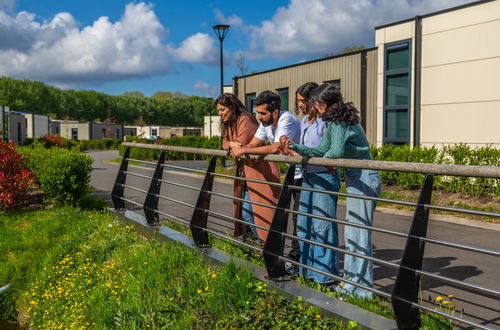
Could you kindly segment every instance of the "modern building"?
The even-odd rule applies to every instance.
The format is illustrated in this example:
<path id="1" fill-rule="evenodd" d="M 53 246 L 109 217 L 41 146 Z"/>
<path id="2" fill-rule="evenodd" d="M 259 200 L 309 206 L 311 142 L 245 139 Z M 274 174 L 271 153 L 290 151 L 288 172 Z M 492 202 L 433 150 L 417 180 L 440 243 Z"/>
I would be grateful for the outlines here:
<path id="1" fill-rule="evenodd" d="M 125 135 L 138 136 L 138 137 L 147 138 L 154 136 L 164 138 L 168 138 L 176 136 L 200 136 L 202 133 L 202 128 L 196 127 L 181 127 L 159 126 L 125 126 L 124 129 L 126 133 Z"/>
<path id="2" fill-rule="evenodd" d="M 47 135 L 51 134 L 50 129 L 51 118 L 48 116 L 30 113 L 19 112 L 26 120 L 26 136 L 29 138 L 38 138 Z"/>
<path id="3" fill-rule="evenodd" d="M 375 35 L 376 44 L 378 48 L 377 81 L 378 86 L 377 103 L 377 146 L 386 143 L 407 143 L 411 145 L 438 146 L 445 144 L 466 143 L 471 146 L 481 146 L 492 145 L 500 148 L 500 73 L 500 1 L 490 1 L 477 2 L 377 27 Z"/>
<path id="4" fill-rule="evenodd" d="M 473 147 L 491 145 L 500 148 L 500 24 L 500 0 L 484 0 L 380 26 L 375 29 L 375 47 L 359 51 L 296 64 L 233 78 L 234 92 L 247 108 L 254 109 L 253 100 L 261 91 L 270 90 L 277 92 L 282 98 L 282 110 L 294 111 L 295 90 L 305 82 L 312 81 L 318 83 L 330 82 L 339 86 L 346 101 L 352 101 L 360 111 L 363 125 L 370 143 L 377 146 L 387 143 L 442 147 L 448 144 L 465 143 Z"/>
<path id="5" fill-rule="evenodd" d="M 77 121 L 68 121 L 58 120 L 60 127 L 60 135 L 65 138 L 79 140 L 97 140 L 105 138 L 119 139 L 123 139 L 123 125 L 116 124 L 112 123 L 103 123 L 101 122 L 97 123 L 89 122 L 85 123 L 81 123 Z"/>
<path id="6" fill-rule="evenodd" d="M 24 116 L 20 114 L 9 111 L 9 106 L 0 105 L 0 138 L 7 141 L 11 141 L 17 145 L 23 145 L 25 141 L 26 137 L 26 121 Z"/>
<path id="7" fill-rule="evenodd" d="M 267 90 L 274 91 L 282 97 L 282 110 L 295 112 L 295 91 L 303 84 L 307 82 L 315 82 L 319 84 L 330 82 L 336 85 L 340 88 L 345 99 L 354 103 L 360 111 L 362 119 L 362 124 L 367 134 L 368 139 L 371 143 L 375 143 L 377 122 L 376 113 L 376 101 L 377 57 L 378 53 L 376 47 L 347 54 L 343 54 L 260 72 L 234 78 L 233 83 L 235 93 L 248 109 L 256 110 L 252 102 L 260 92 Z M 298 118 L 302 116 L 297 113 Z"/>

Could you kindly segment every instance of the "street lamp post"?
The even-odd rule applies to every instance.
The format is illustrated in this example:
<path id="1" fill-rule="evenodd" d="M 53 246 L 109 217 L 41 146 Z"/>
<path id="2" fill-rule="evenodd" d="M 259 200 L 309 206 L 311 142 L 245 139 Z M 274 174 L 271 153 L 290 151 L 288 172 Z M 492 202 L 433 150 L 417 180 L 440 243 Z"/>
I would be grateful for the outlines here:
<path id="1" fill-rule="evenodd" d="M 220 24 L 212 26 L 213 30 L 220 42 L 220 94 L 223 94 L 224 81 L 223 78 L 223 41 L 227 34 L 230 26 L 229 25 L 221 24 Z M 221 147 L 222 149 L 222 145 L 223 133 L 223 131 L 222 133 L 223 128 L 221 124 Z M 222 158 L 222 166 L 225 167 L 225 158 Z"/>

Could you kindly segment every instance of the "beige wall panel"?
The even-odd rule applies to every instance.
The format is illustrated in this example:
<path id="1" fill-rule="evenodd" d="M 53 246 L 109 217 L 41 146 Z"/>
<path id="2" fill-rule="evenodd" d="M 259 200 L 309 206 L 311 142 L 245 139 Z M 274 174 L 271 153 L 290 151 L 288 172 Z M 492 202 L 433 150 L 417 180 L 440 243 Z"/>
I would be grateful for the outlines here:
<path id="1" fill-rule="evenodd" d="M 423 67 L 466 61 L 496 57 L 500 57 L 500 9 L 498 14 L 499 20 L 464 27 L 459 29 L 448 30 L 443 32 L 423 36 L 422 63 Z M 426 21 L 424 21 L 424 28 L 426 25 Z"/>
<path id="2" fill-rule="evenodd" d="M 415 33 L 414 24 L 415 26 L 414 20 L 408 22 L 392 26 L 387 27 L 383 29 L 378 30 L 385 30 L 385 43 L 390 43 L 401 40 L 409 39 L 414 37 Z"/>
<path id="3" fill-rule="evenodd" d="M 499 127 L 500 119 L 500 100 L 495 101 L 478 103 L 468 103 L 444 105 L 423 106 L 421 116 L 422 120 L 421 133 L 421 144 L 427 146 L 460 143 L 466 143 L 471 146 L 484 146 L 492 143 L 496 148 L 500 147 L 500 131 Z"/>
<path id="4" fill-rule="evenodd" d="M 493 100 L 500 100 L 500 94 L 500 57 L 497 58 L 452 64 L 427 68 L 422 69 L 422 105 L 432 104 L 473 102 Z"/>
<path id="5" fill-rule="evenodd" d="M 452 29 L 460 28 L 464 26 L 476 24 L 499 19 L 500 13 L 500 1 L 493 1 L 458 10 L 452 11 L 438 15 L 428 17 L 424 19 L 423 34 L 427 34 L 439 32 Z"/>
<path id="6" fill-rule="evenodd" d="M 377 46 L 385 43 L 385 29 L 378 29 L 376 30 L 375 31 L 375 45 L 377 45 Z"/>

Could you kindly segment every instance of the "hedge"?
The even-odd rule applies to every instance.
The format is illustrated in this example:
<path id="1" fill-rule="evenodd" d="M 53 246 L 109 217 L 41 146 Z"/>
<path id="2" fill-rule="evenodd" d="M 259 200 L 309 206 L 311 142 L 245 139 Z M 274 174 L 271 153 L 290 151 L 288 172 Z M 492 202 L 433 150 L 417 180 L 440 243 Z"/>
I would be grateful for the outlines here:
<path id="1" fill-rule="evenodd" d="M 79 140 L 67 139 L 62 137 L 58 135 L 46 135 L 39 138 L 26 138 L 24 145 L 29 147 L 35 143 L 42 145 L 46 148 L 49 148 L 55 146 L 57 147 L 70 149 L 76 147 L 78 147 L 80 151 L 89 150 L 116 150 L 123 140 L 117 139 L 106 138 L 98 140 Z"/>
<path id="2" fill-rule="evenodd" d="M 490 146 L 474 149 L 464 144 L 457 144 L 450 146 L 443 146 L 442 150 L 435 147 L 426 148 L 424 147 L 417 147 L 385 145 L 379 148 L 372 148 L 372 155 L 375 160 L 425 163 L 467 165 L 500 166 L 500 150 Z M 434 188 L 449 192 L 462 193 L 471 195 L 475 197 L 484 196 L 500 196 L 500 185 L 498 179 L 477 178 L 446 176 L 436 176 L 434 180 Z M 380 171 L 382 181 L 386 184 L 397 184 L 406 189 L 418 189 L 423 181 L 424 175 L 420 174 L 386 171 Z"/>
<path id="3" fill-rule="evenodd" d="M 35 143 L 32 147 L 18 147 L 17 149 L 23 156 L 26 160 L 28 169 L 36 174 L 36 183 L 46 196 L 45 201 L 49 203 L 58 204 L 74 204 L 84 196 L 91 191 L 90 182 L 93 161 L 91 157 L 81 152 L 78 148 L 68 149 L 55 147 L 47 149 L 42 145 Z"/>
<path id="4" fill-rule="evenodd" d="M 174 137 L 166 139 L 161 139 L 156 142 L 148 139 L 143 139 L 135 137 L 127 137 L 126 142 L 149 143 L 156 143 L 161 145 L 165 145 L 185 147 L 212 149 L 221 149 L 220 137 L 214 137 L 210 138 L 201 136 L 184 136 L 182 137 Z M 147 149 L 143 148 L 131 148 L 130 154 L 130 158 L 142 160 L 154 160 L 158 159 L 161 152 L 160 150 Z M 166 151 L 166 160 L 209 160 L 212 156 L 199 154 L 171 151 Z M 120 145 L 118 149 L 121 157 L 123 155 L 126 148 Z"/>

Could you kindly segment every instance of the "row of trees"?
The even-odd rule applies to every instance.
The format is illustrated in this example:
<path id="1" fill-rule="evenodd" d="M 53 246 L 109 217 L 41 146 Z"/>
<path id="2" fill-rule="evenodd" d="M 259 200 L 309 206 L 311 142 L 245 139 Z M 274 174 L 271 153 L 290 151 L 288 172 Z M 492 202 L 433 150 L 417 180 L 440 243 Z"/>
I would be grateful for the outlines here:
<path id="1" fill-rule="evenodd" d="M 184 95 L 180 93 L 158 92 L 152 97 L 145 97 L 141 92 L 130 92 L 123 95 L 115 96 L 93 91 L 62 90 L 45 84 L 41 82 L 4 77 L 0 77 L 0 104 L 7 104 L 11 110 L 27 112 L 38 114 L 49 115 L 57 119 L 72 119 L 84 122 L 95 121 L 101 121 L 107 118 L 112 118 L 116 122 L 124 124 L 137 124 L 139 120 L 143 118 L 143 124 L 149 125 L 154 124 L 170 126 L 203 126 L 203 116 L 215 112 L 212 98 Z"/>

